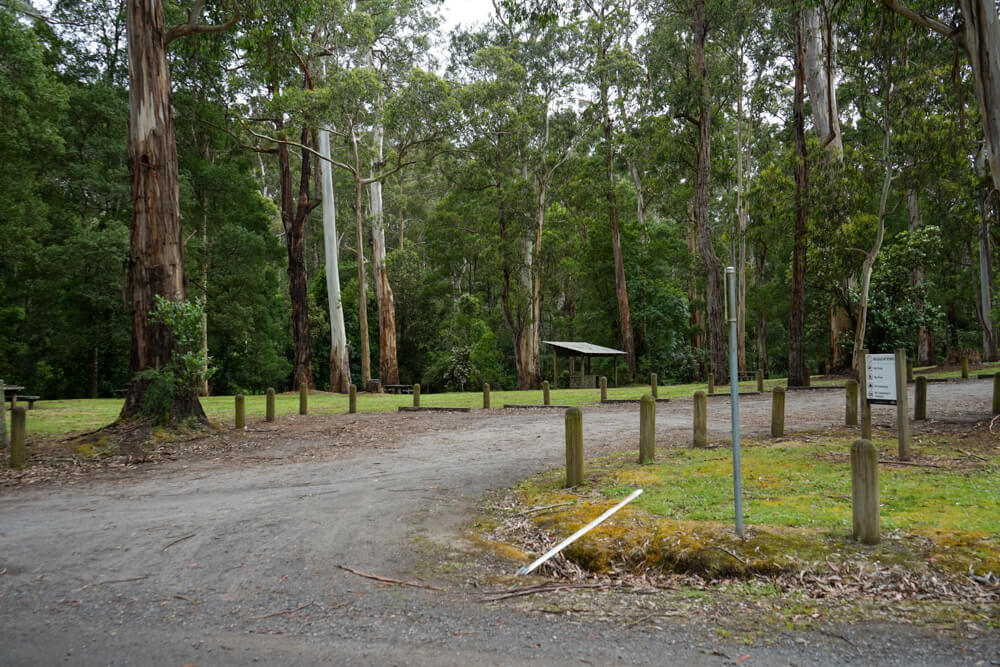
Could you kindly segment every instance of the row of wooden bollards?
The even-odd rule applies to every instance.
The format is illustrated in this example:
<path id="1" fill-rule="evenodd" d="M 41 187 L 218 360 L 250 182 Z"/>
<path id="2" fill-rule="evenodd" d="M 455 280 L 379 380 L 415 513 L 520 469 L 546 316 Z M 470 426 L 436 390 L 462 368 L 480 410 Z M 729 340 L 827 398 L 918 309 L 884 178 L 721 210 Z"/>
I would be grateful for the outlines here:
<path id="1" fill-rule="evenodd" d="M 565 418 L 566 462 L 566 488 L 575 487 L 583 482 L 583 430 L 582 411 L 577 406 L 566 409 Z M 655 458 L 655 426 L 656 404 L 654 396 L 646 394 L 640 400 L 639 464 L 645 464 L 653 462 Z"/>
<path id="2" fill-rule="evenodd" d="M 851 447 L 852 509 L 854 538 L 867 545 L 879 544 L 880 538 L 879 491 L 877 450 L 869 440 L 862 439 L 855 442 Z M 584 480 L 583 421 L 581 410 L 575 406 L 566 410 L 565 423 L 566 487 L 570 488 L 582 484 Z M 655 399 L 650 395 L 643 395 L 640 405 L 639 464 L 653 463 L 655 457 Z M 696 392 L 695 405 L 701 404 L 703 412 L 706 399 L 704 392 Z M 784 399 L 784 388 L 777 388 L 780 396 Z M 704 441 L 704 420 L 701 426 L 701 437 Z M 698 440 L 698 423 L 696 418 L 696 447 Z"/>
<path id="3" fill-rule="evenodd" d="M 235 399 L 235 428 L 240 429 L 245 428 L 246 424 L 245 398 L 243 394 L 236 394 Z M 274 388 L 269 388 L 266 393 L 265 421 L 271 422 L 275 421 L 275 392 Z M 301 385 L 299 392 L 299 415 L 308 415 L 308 404 L 309 390 L 306 385 Z M 349 401 L 348 414 L 357 414 L 357 387 L 352 384 L 349 388 Z M 420 407 L 420 384 L 413 384 L 413 407 Z M 484 386 L 484 407 L 489 407 L 489 385 Z"/>

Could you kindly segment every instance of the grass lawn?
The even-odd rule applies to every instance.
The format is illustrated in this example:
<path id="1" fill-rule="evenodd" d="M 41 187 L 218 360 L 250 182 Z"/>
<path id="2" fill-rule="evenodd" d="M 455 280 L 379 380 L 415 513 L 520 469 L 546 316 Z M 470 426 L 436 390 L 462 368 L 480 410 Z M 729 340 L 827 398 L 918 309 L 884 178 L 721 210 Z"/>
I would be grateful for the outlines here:
<path id="1" fill-rule="evenodd" d="M 585 485 L 571 490 L 562 488 L 565 475 L 560 468 L 526 481 L 517 490 L 522 507 L 551 509 L 531 513 L 533 524 L 562 538 L 572 533 L 637 487 L 645 492 L 626 509 L 566 550 L 569 558 L 594 571 L 653 566 L 669 572 L 694 572 L 714 576 L 764 574 L 786 571 L 804 563 L 846 559 L 911 566 L 921 565 L 949 574 L 1000 572 L 1000 447 L 988 433 L 977 442 L 966 437 L 922 435 L 915 441 L 916 465 L 896 464 L 895 439 L 888 434 L 874 441 L 880 452 L 881 545 L 867 548 L 851 540 L 852 522 L 849 450 L 852 438 L 833 434 L 794 441 L 748 441 L 742 448 L 742 473 L 747 540 L 735 536 L 731 450 L 727 449 L 669 449 L 658 453 L 656 463 L 639 466 L 629 454 L 588 462 Z"/>
<path id="2" fill-rule="evenodd" d="M 75 399 L 71 400 L 43 400 L 36 402 L 34 410 L 27 411 L 27 437 L 62 438 L 71 434 L 95 430 L 113 422 L 121 411 L 122 399 Z M 421 405 L 425 407 L 456 407 L 483 408 L 482 392 L 422 393 Z M 358 393 L 358 412 L 375 412 L 396 411 L 398 407 L 412 405 L 412 396 Z M 213 396 L 200 399 L 209 420 L 223 426 L 232 426 L 234 419 L 234 398 L 230 396 Z M 332 414 L 347 413 L 349 400 L 346 395 L 315 391 L 309 398 L 309 414 Z M 599 403 L 600 397 L 599 389 L 553 389 L 550 402 L 555 405 L 585 405 Z M 504 404 L 543 404 L 543 391 L 508 391 L 492 390 L 491 395 L 491 408 L 502 408 Z M 695 391 L 707 389 L 703 383 L 658 386 L 658 397 L 663 398 L 690 398 Z M 637 399 L 650 391 L 649 385 L 609 387 L 608 399 Z M 276 412 L 278 416 L 298 413 L 299 398 L 297 393 L 289 392 L 276 395 Z M 246 400 L 247 420 L 263 417 L 265 408 L 265 395 L 247 395 Z M 813 386 L 843 385 L 843 378 L 813 379 Z M 785 378 L 765 379 L 764 386 L 766 391 L 785 384 Z M 756 392 L 756 381 L 739 383 L 740 392 Z M 959 377 L 959 370 L 928 374 L 932 378 Z M 990 364 L 974 372 L 988 372 L 999 364 Z M 716 393 L 728 393 L 729 385 L 718 385 Z"/>

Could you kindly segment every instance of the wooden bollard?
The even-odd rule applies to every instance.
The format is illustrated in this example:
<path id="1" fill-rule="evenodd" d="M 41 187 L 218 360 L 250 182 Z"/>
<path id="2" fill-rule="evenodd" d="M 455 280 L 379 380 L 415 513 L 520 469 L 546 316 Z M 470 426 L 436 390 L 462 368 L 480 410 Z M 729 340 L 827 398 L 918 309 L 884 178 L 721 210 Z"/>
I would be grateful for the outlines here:
<path id="1" fill-rule="evenodd" d="M 656 404 L 654 397 L 651 395 L 644 395 L 640 400 L 640 426 L 639 449 L 639 463 L 644 464 L 653 462 L 655 458 L 655 426 Z"/>
<path id="2" fill-rule="evenodd" d="M 763 372 L 759 368 L 756 372 L 756 376 L 757 392 L 762 394 L 764 390 L 764 383 Z"/>
<path id="3" fill-rule="evenodd" d="M 547 406 L 551 405 L 550 386 L 548 381 L 543 381 L 542 384 L 543 400 L 543 404 Z"/>
<path id="4" fill-rule="evenodd" d="M 607 401 L 608 397 L 608 390 L 607 379 L 605 376 L 601 376 L 600 381 L 600 393 L 602 402 Z"/>
<path id="5" fill-rule="evenodd" d="M 908 359 L 906 361 L 906 378 L 908 384 L 914 382 L 913 367 L 912 360 Z"/>
<path id="6" fill-rule="evenodd" d="M 879 544 L 880 539 L 879 492 L 877 450 L 869 440 L 860 439 L 852 445 L 850 455 L 851 460 L 852 494 L 853 537 L 864 544 L 871 545 Z"/>
<path id="7" fill-rule="evenodd" d="M 245 429 L 245 397 L 242 393 L 235 396 L 235 429 Z"/>
<path id="8" fill-rule="evenodd" d="M 715 393 L 715 378 L 714 373 L 708 373 L 707 378 L 707 384 L 708 394 L 711 395 Z"/>
<path id="9" fill-rule="evenodd" d="M 266 395 L 265 421 L 271 422 L 275 421 L 275 388 L 268 388 Z"/>
<path id="10" fill-rule="evenodd" d="M 308 415 L 308 405 L 309 389 L 308 384 L 304 382 L 300 384 L 299 392 L 300 398 L 299 415 Z"/>
<path id="11" fill-rule="evenodd" d="M 784 387 L 778 386 L 772 390 L 772 406 L 771 437 L 782 437 L 784 433 L 785 401 L 786 391 Z"/>
<path id="12" fill-rule="evenodd" d="M 895 354 L 895 366 L 897 401 L 896 405 L 897 411 L 897 424 L 898 456 L 901 461 L 909 461 L 911 453 L 911 427 L 909 419 L 909 413 L 908 392 L 906 380 L 906 353 L 904 349 L 896 349 Z"/>
<path id="13" fill-rule="evenodd" d="M 857 380 L 852 378 L 847 380 L 845 387 L 845 424 L 848 426 L 858 426 L 858 395 L 859 389 Z"/>
<path id="14" fill-rule="evenodd" d="M 420 407 L 420 384 L 416 382 L 413 386 L 413 407 Z"/>
<path id="15" fill-rule="evenodd" d="M 349 387 L 349 414 L 355 414 L 357 411 L 357 389 L 356 385 L 352 384 Z"/>
<path id="16" fill-rule="evenodd" d="M 573 407 L 567 410 L 565 416 L 566 442 L 566 488 L 574 487 L 582 483 L 583 479 L 583 436 L 582 413 L 579 408 Z"/>
<path id="17" fill-rule="evenodd" d="M 993 391 L 992 412 L 995 415 L 1000 414 L 1000 371 L 994 375 Z"/>
<path id="18" fill-rule="evenodd" d="M 22 407 L 16 407 L 11 410 L 11 442 L 10 465 L 13 468 L 19 468 L 24 467 L 26 458 L 26 410 Z"/>
<path id="19" fill-rule="evenodd" d="M 3 379 L 0 379 L 0 449 L 5 449 L 8 443 L 8 439 L 6 417 L 6 408 L 4 390 L 5 383 Z"/>
<path id="20" fill-rule="evenodd" d="M 651 395 L 653 399 L 658 398 L 658 377 L 656 373 L 652 373 L 650 381 L 651 389 Z"/>
<path id="21" fill-rule="evenodd" d="M 962 355 L 961 360 L 961 376 L 963 380 L 969 379 L 969 362 L 968 357 Z"/>
<path id="22" fill-rule="evenodd" d="M 695 391 L 693 398 L 693 447 L 699 448 L 707 446 L 707 397 L 704 391 Z"/>
<path id="23" fill-rule="evenodd" d="M 483 388 L 483 409 L 490 409 L 490 387 L 489 383 L 484 383 Z"/>
<path id="24" fill-rule="evenodd" d="M 915 385 L 914 420 L 925 420 L 927 417 L 927 395 L 928 381 L 925 376 L 920 376 L 916 378 Z M 994 410 L 996 410 L 996 391 L 994 394 Z M 996 390 L 996 381 L 994 387 Z"/>

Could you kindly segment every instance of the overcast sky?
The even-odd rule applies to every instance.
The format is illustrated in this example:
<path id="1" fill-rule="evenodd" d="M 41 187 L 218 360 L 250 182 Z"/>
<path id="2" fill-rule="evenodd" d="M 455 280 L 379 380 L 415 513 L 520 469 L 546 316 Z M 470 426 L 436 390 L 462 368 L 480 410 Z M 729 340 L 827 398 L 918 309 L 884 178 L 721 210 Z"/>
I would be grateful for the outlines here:
<path id="1" fill-rule="evenodd" d="M 445 34 L 454 28 L 459 24 L 468 25 L 485 21 L 493 10 L 491 0 L 444 0 L 440 10 L 444 21 L 443 29 Z"/>

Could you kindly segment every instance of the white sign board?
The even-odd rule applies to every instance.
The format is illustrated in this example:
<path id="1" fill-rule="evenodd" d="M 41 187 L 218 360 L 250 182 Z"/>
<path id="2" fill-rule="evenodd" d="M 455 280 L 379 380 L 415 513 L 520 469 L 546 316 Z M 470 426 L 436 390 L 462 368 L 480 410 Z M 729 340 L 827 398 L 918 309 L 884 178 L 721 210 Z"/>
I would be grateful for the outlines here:
<path id="1" fill-rule="evenodd" d="M 893 405 L 897 404 L 897 393 L 895 359 L 895 354 L 867 354 L 865 358 L 866 399 L 869 403 Z"/>

